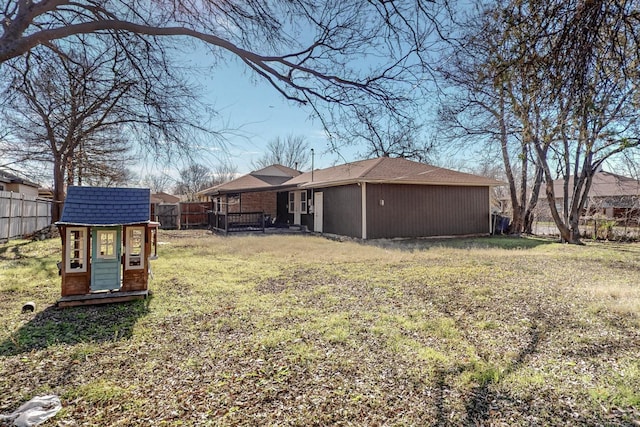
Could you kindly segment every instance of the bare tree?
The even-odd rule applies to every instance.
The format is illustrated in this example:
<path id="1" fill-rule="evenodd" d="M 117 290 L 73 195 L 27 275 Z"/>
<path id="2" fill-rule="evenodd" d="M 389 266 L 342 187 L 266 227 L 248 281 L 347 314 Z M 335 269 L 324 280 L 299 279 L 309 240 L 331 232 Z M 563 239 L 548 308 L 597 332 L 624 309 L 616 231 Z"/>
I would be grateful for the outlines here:
<path id="1" fill-rule="evenodd" d="M 560 138 L 535 140 L 533 145 L 537 159 L 543 169 L 547 196 L 551 212 L 563 240 L 572 243 L 580 243 L 579 219 L 587 205 L 593 175 L 608 158 L 639 147 L 637 110 L 639 98 L 636 87 L 640 74 L 640 19 L 632 1 L 611 2 L 553 1 L 542 11 L 532 8 L 529 2 L 517 2 L 511 10 L 516 18 L 512 30 L 517 30 L 521 22 L 535 23 L 529 29 L 536 42 L 529 46 L 529 52 L 535 53 L 521 68 L 530 75 L 536 73 L 546 77 L 536 94 L 535 103 L 547 98 L 554 107 L 556 122 L 547 125 L 556 127 Z M 553 181 L 557 174 L 564 180 L 562 214 L 557 207 Z"/>
<path id="2" fill-rule="evenodd" d="M 200 164 L 194 163 L 179 171 L 179 178 L 174 189 L 175 194 L 185 194 L 190 202 L 196 200 L 196 193 L 209 187 L 215 185 L 215 180 L 210 169 Z"/>
<path id="3" fill-rule="evenodd" d="M 298 170 L 302 170 L 308 166 L 310 161 L 310 147 L 304 136 L 296 135 L 289 135 L 284 138 L 278 137 L 268 142 L 265 153 L 257 160 L 251 163 L 255 169 L 263 168 L 275 164 L 281 165 Z"/>
<path id="4" fill-rule="evenodd" d="M 636 127 L 637 92 L 634 88 L 640 65 L 638 49 L 638 16 L 632 12 L 631 2 L 612 2 L 554 1 L 542 4 L 525 0 L 512 0 L 487 5 L 474 19 L 482 23 L 479 31 L 473 31 L 465 43 L 456 73 L 449 73 L 448 77 L 467 90 L 463 111 L 469 115 L 468 105 L 485 112 L 488 125 L 484 129 L 495 129 L 495 139 L 499 141 L 510 186 L 514 217 L 519 218 L 525 228 L 531 221 L 532 201 L 537 201 L 537 189 L 544 184 L 551 213 L 564 241 L 580 244 L 579 218 L 586 205 L 591 179 L 596 169 L 609 157 L 638 146 Z M 564 180 L 563 209 L 557 209 L 553 183 L 558 177 Z M 531 197 L 525 209 L 527 170 L 529 164 L 535 168 Z M 521 164 L 521 183 L 518 191 L 510 160 L 515 153 Z"/>
<path id="5" fill-rule="evenodd" d="M 229 161 L 220 161 L 212 168 L 211 177 L 211 185 L 213 186 L 228 182 L 234 179 L 238 176 L 238 171 L 237 166 Z"/>
<path id="6" fill-rule="evenodd" d="M 344 133 L 348 139 L 364 147 L 360 154 L 363 158 L 380 157 L 396 157 L 412 159 L 423 162 L 428 161 L 432 150 L 432 145 L 422 134 L 423 125 L 416 122 L 415 116 L 400 116 L 388 115 L 378 109 L 364 108 L 357 108 L 357 119 L 346 124 Z"/>
<path id="7" fill-rule="evenodd" d="M 142 180 L 142 184 L 150 188 L 153 193 L 157 193 L 164 192 L 168 191 L 171 185 L 174 180 L 170 175 L 161 173 L 146 174 Z"/>
<path id="8" fill-rule="evenodd" d="M 196 117 L 189 113 L 193 101 L 188 88 L 169 74 L 165 74 L 163 82 L 151 85 L 146 70 L 138 69 L 123 50 L 106 48 L 97 52 L 91 46 L 83 46 L 82 50 L 63 53 L 51 51 L 29 53 L 23 58 L 11 62 L 9 67 L 12 83 L 5 93 L 8 100 L 2 116 L 13 136 L 11 152 L 17 162 L 49 163 L 53 166 L 54 201 L 63 202 L 66 185 L 90 182 L 113 182 L 123 175 L 132 145 L 141 144 L 153 148 L 156 153 L 183 145 L 190 126 L 184 117 Z M 54 203 L 52 217 L 55 222 L 60 216 L 62 203 Z M 151 64 L 163 63 L 161 58 L 147 56 Z"/>
<path id="9" fill-rule="evenodd" d="M 530 87 L 535 85 L 535 79 L 525 77 L 514 67 L 510 67 L 512 46 L 505 42 L 504 24 L 500 19 L 500 6 L 493 4 L 485 9 L 480 9 L 470 16 L 462 28 L 463 32 L 460 43 L 453 48 L 449 60 L 440 67 L 439 71 L 447 84 L 454 89 L 447 92 L 440 109 L 439 118 L 443 131 L 442 135 L 460 141 L 464 146 L 477 145 L 481 153 L 491 152 L 502 160 L 504 173 L 503 178 L 507 183 L 512 217 L 510 233 L 532 233 L 533 213 L 538 202 L 543 171 L 536 162 L 531 148 L 532 138 L 539 138 L 540 129 L 531 126 L 534 120 L 527 115 L 513 113 L 526 111 L 531 99 L 529 93 Z M 530 171 L 529 165 L 534 165 L 534 171 Z M 519 46 L 526 47 L 524 41 Z"/>
<path id="10" fill-rule="evenodd" d="M 68 0 L 40 1 L 7 0 L 0 13 L 3 25 L 0 37 L 0 64 L 41 48 L 65 52 L 72 46 L 90 44 L 95 37 L 109 38 L 115 46 L 129 53 L 131 43 L 143 46 L 149 51 L 169 52 L 172 47 L 189 39 L 197 41 L 210 48 L 211 56 L 220 62 L 238 59 L 252 71 L 253 76 L 264 80 L 288 100 L 311 106 L 312 110 L 323 117 L 323 122 L 327 127 L 360 105 L 376 104 L 388 114 L 401 114 L 404 108 L 423 97 L 421 90 L 433 62 L 434 42 L 448 35 L 442 23 L 449 15 L 448 0 L 415 0 L 346 2 L 339 0 L 214 1 L 210 0 L 194 3 L 186 1 L 149 3 L 139 0 L 72 1 Z M 140 68 L 148 67 L 143 56 L 130 54 L 130 58 L 142 57 L 137 62 Z"/>

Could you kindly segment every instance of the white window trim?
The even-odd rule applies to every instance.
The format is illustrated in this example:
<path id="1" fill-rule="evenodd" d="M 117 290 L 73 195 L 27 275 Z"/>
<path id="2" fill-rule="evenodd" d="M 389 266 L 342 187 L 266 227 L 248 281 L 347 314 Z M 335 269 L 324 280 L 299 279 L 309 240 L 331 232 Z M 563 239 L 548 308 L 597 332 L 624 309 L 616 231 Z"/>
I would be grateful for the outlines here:
<path id="1" fill-rule="evenodd" d="M 116 259 L 118 251 L 116 246 L 118 242 L 117 241 L 117 230 L 98 230 L 96 236 L 97 240 L 96 245 L 96 252 L 97 250 L 96 258 L 100 259 L 111 260 Z M 105 255 L 101 253 L 101 235 L 107 233 L 113 234 L 113 253 L 109 255 L 109 254 Z"/>
<path id="2" fill-rule="evenodd" d="M 307 196 L 307 190 L 303 190 L 301 191 L 289 191 L 288 202 L 288 213 L 296 213 L 307 214 L 309 210 L 309 204 L 310 200 Z"/>
<path id="3" fill-rule="evenodd" d="M 300 192 L 300 210 L 302 214 L 306 214 L 308 210 L 308 201 L 307 194 L 306 190 Z"/>
<path id="4" fill-rule="evenodd" d="M 69 227 L 66 231 L 66 242 L 67 246 L 66 250 L 67 254 L 65 269 L 66 273 L 81 273 L 87 271 L 87 263 L 88 241 L 88 229 L 85 227 Z M 71 255 L 75 249 L 71 244 L 71 233 L 78 231 L 81 233 L 81 238 L 80 259 L 82 262 L 82 267 L 72 267 L 70 262 L 74 259 Z"/>
<path id="5" fill-rule="evenodd" d="M 295 193 L 296 192 L 292 191 L 290 193 L 289 191 L 288 202 L 288 213 L 295 213 L 295 199 L 296 201 Z"/>
<path id="6" fill-rule="evenodd" d="M 133 270 L 144 269 L 145 265 L 145 247 L 146 243 L 145 234 L 145 227 L 128 227 L 127 232 L 125 250 L 125 269 L 129 270 Z M 134 230 L 140 231 L 142 239 L 141 243 L 140 254 L 140 264 L 131 266 L 130 263 L 131 257 L 133 256 L 131 252 L 132 248 L 131 243 L 133 241 L 132 236 Z"/>

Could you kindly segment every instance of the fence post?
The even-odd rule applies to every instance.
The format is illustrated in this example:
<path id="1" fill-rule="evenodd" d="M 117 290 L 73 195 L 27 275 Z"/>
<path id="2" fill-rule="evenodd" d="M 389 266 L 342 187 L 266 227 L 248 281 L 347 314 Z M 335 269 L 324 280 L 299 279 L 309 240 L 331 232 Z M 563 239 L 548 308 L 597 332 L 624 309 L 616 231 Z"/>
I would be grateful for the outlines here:
<path id="1" fill-rule="evenodd" d="M 38 199 L 36 197 L 35 204 L 35 221 L 36 227 L 35 225 L 36 230 L 39 229 L 39 213 L 40 203 Z"/>
<path id="2" fill-rule="evenodd" d="M 13 215 L 12 210 L 13 192 L 9 192 L 9 211 L 8 220 L 7 225 L 8 223 L 7 230 L 7 239 L 8 241 L 11 237 L 11 220 Z"/>
<path id="3" fill-rule="evenodd" d="M 20 238 L 23 238 L 25 233 L 24 232 L 24 218 L 25 214 L 24 207 L 24 193 L 21 193 L 20 222 L 20 228 L 19 232 L 20 234 Z"/>

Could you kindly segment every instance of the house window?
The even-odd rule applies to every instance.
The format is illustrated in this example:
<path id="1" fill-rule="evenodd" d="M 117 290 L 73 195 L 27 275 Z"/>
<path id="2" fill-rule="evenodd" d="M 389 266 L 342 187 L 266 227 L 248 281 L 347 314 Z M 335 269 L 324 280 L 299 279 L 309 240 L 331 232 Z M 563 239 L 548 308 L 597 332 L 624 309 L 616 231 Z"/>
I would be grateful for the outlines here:
<path id="1" fill-rule="evenodd" d="M 295 211 L 295 192 L 289 192 L 289 196 L 288 211 L 290 213 L 294 213 Z"/>
<path id="2" fill-rule="evenodd" d="M 97 235 L 97 247 L 98 251 L 97 258 L 102 259 L 116 259 L 116 230 L 98 230 Z"/>
<path id="3" fill-rule="evenodd" d="M 308 201 L 306 189 L 305 191 L 289 192 L 289 196 L 288 211 L 290 213 L 301 213 L 306 214 L 308 210 Z"/>
<path id="4" fill-rule="evenodd" d="M 300 201 L 301 213 L 307 213 L 307 193 L 308 192 L 304 191 L 300 193 Z"/>
<path id="5" fill-rule="evenodd" d="M 4 185 L 2 184 L 0 184 L 0 191 L 4 191 L 5 189 Z"/>
<path id="6" fill-rule="evenodd" d="M 86 272 L 87 250 L 87 233 L 86 228 L 67 228 L 66 234 L 67 250 L 67 256 L 66 271 L 71 273 L 80 272 Z"/>
<path id="7" fill-rule="evenodd" d="M 145 238 L 144 234 L 145 230 L 144 227 L 131 227 L 127 229 L 127 235 L 125 253 L 125 260 L 127 269 L 140 269 L 144 268 L 144 252 Z"/>

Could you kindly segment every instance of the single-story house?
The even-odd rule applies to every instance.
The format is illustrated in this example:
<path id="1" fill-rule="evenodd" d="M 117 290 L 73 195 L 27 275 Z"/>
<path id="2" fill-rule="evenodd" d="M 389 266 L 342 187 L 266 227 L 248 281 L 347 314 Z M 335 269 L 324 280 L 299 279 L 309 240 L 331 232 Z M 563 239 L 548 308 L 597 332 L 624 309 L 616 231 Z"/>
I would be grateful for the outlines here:
<path id="1" fill-rule="evenodd" d="M 258 226 L 259 222 L 265 221 L 271 225 L 293 225 L 293 213 L 287 213 L 288 196 L 287 189 L 291 187 L 286 183 L 294 177 L 299 176 L 301 172 L 285 166 L 276 164 L 250 173 L 228 182 L 204 190 L 199 193 L 211 198 L 212 204 L 210 225 L 215 228 L 228 230 L 234 224 L 241 228 L 245 225 L 251 225 Z"/>
<path id="2" fill-rule="evenodd" d="M 597 214 L 603 215 L 608 218 L 626 221 L 640 221 L 640 182 L 636 179 L 600 170 L 594 174 L 588 196 L 588 203 L 584 215 L 591 216 Z M 564 180 L 555 180 L 553 184 L 556 198 L 556 205 L 561 212 L 563 204 L 563 190 Z M 543 205 L 545 209 L 541 209 L 540 216 L 544 217 L 548 210 L 548 206 L 545 202 Z M 569 181 L 569 189 L 573 188 L 573 176 Z"/>
<path id="3" fill-rule="evenodd" d="M 278 203 L 276 207 L 276 218 L 286 218 L 291 224 L 305 226 L 312 231 L 365 239 L 473 235 L 491 234 L 491 188 L 503 184 L 496 180 L 399 158 L 382 157 L 354 162 L 304 173 L 279 182 L 275 185 L 247 186 L 252 192 L 276 192 Z M 227 184 L 233 188 L 238 199 L 245 193 L 235 180 Z"/>
<path id="4" fill-rule="evenodd" d="M 60 265 L 60 271 L 62 283 L 62 297 L 58 302 L 59 306 L 95 304 L 145 298 L 148 294 L 149 270 L 149 261 L 157 256 L 157 223 L 150 221 L 150 190 L 141 188 L 114 188 L 69 186 L 61 218 L 56 224 L 59 228 L 62 241 L 62 261 Z"/>
<path id="5" fill-rule="evenodd" d="M 491 234 L 491 187 L 503 184 L 498 181 L 480 176 L 455 171 L 399 158 L 380 157 L 309 172 L 292 179 L 286 184 L 297 185 L 297 189 L 289 192 L 290 209 L 302 223 L 304 215 L 314 231 L 366 239 L 472 235 Z"/>
<path id="6" fill-rule="evenodd" d="M 39 197 L 39 185 L 11 173 L 0 170 L 0 191 L 12 192 L 35 198 Z"/>

